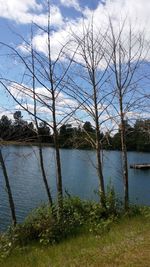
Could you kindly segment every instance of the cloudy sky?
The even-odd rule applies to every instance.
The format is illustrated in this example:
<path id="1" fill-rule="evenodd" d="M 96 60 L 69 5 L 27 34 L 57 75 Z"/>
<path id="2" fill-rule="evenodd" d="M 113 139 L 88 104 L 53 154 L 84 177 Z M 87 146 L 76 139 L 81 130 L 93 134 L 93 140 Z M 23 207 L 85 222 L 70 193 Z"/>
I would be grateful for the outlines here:
<path id="1" fill-rule="evenodd" d="M 148 40 L 150 36 L 150 0 L 51 0 L 51 26 L 53 27 L 52 44 L 53 55 L 55 59 L 55 51 L 59 50 L 61 44 L 66 41 L 69 29 L 73 29 L 74 32 L 80 30 L 83 20 L 88 22 L 93 14 L 94 14 L 95 25 L 104 25 L 107 21 L 109 15 L 116 25 L 117 25 L 127 17 L 131 24 L 134 25 L 134 29 L 136 33 L 144 30 L 146 39 Z M 0 41 L 22 49 L 24 44 L 19 35 L 23 36 L 28 41 L 30 37 L 31 23 L 34 22 L 44 28 L 47 24 L 47 0 L 0 0 Z M 17 72 L 17 68 L 15 65 L 15 60 L 12 62 L 8 55 L 7 62 L 2 56 L 5 52 L 4 48 L 0 53 L 1 57 L 0 68 L 0 75 L 2 76 L 7 71 L 8 79 L 12 74 L 18 79 L 19 75 Z M 10 112 L 13 104 L 5 92 L 1 88 L 0 109 L 1 115 L 5 112 Z M 38 50 L 44 52 L 45 50 L 45 36 L 38 30 L 34 37 L 34 44 Z"/>

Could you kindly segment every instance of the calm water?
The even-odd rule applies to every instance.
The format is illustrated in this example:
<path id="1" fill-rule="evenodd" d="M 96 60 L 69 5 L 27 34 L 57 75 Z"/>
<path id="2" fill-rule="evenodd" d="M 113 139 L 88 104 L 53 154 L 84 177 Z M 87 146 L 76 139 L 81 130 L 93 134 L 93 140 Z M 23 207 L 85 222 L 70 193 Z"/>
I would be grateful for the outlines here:
<path id="1" fill-rule="evenodd" d="M 29 211 L 36 207 L 40 204 L 47 201 L 45 190 L 42 180 L 38 158 L 38 147 L 16 146 L 11 146 L 3 148 L 3 152 L 7 166 L 16 207 L 17 217 L 18 221 L 22 221 Z M 80 196 L 83 199 L 96 199 L 97 197 L 94 192 L 98 187 L 98 181 L 96 171 L 94 164 L 95 158 L 95 151 L 73 150 L 63 149 L 61 150 L 62 168 L 63 180 L 64 188 L 71 194 Z M 146 171 L 129 169 L 130 198 L 131 202 L 143 205 L 150 205 L 150 170 L 144 170 Z M 103 154 L 103 163 L 105 182 L 107 185 L 111 181 L 120 196 L 123 192 L 123 185 L 121 175 L 121 154 L 117 151 L 105 151 Z M 2 170 L 0 168 L 0 230 L 4 230 L 10 223 L 10 213 Z M 53 197 L 55 197 L 56 190 L 55 171 L 54 149 L 46 147 L 43 150 L 47 175 Z M 146 153 L 128 152 L 129 163 L 135 163 L 150 162 L 150 153 Z"/>

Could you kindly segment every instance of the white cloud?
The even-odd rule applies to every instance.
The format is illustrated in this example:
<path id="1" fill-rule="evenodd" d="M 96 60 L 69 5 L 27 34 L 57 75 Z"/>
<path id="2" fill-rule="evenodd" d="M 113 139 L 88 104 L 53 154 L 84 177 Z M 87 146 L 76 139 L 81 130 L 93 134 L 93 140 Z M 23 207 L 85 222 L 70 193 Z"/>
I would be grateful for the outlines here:
<path id="1" fill-rule="evenodd" d="M 119 21 L 127 16 L 134 25 L 134 26 L 138 31 L 142 29 L 150 24 L 150 15 L 149 17 L 150 9 L 150 0 L 106 0 L 104 1 L 99 1 L 97 8 L 93 11 L 86 7 L 82 10 L 85 21 L 89 21 L 92 15 L 94 14 L 94 19 L 95 25 L 103 26 L 106 22 L 108 15 L 110 15 L 116 25 L 119 25 Z M 44 10 L 44 4 L 41 0 L 41 4 L 36 0 L 0 0 L 0 17 L 13 20 L 19 23 L 30 23 L 33 19 L 37 23 L 41 25 L 47 25 L 47 16 Z M 54 24 L 58 26 L 64 26 L 64 20 L 61 13 L 60 9 L 55 5 L 51 5 L 51 21 L 52 25 Z M 78 0 L 60 0 L 61 4 L 68 7 L 73 7 L 78 10 L 81 10 Z M 76 25 L 78 29 L 83 21 L 81 18 Z M 74 24 L 75 21 L 71 21 L 67 23 L 75 25 Z M 66 28 L 68 25 L 66 22 Z"/>
<path id="2" fill-rule="evenodd" d="M 24 111 L 24 108 L 30 112 L 34 113 L 34 105 L 32 104 L 23 104 L 21 108 L 20 105 L 16 105 L 15 107 L 18 111 L 18 109 Z M 43 114 L 50 115 L 51 114 L 50 110 L 46 107 L 42 107 L 38 106 L 36 111 L 37 111 L 38 114 Z"/>
<path id="3" fill-rule="evenodd" d="M 60 52 L 68 41 L 69 39 L 69 35 L 67 31 L 67 30 L 62 29 L 56 32 L 52 32 L 51 35 L 51 56 L 52 60 L 56 60 Z M 37 34 L 33 39 L 33 44 L 35 48 L 38 52 L 41 52 L 47 55 L 48 55 L 48 37 L 46 33 L 41 33 L 43 34 Z"/>
<path id="4" fill-rule="evenodd" d="M 63 26 L 63 19 L 60 9 L 56 6 L 52 5 L 50 11 L 51 15 L 50 20 L 51 25 L 54 25 Z"/>
<path id="5" fill-rule="evenodd" d="M 150 38 L 150 33 L 149 29 L 146 25 L 150 25 L 150 0 L 106 0 L 105 3 L 100 2 L 96 9 L 93 11 L 86 7 L 82 10 L 83 16 L 76 18 L 78 19 L 73 19 L 69 20 L 64 23 L 62 23 L 60 27 L 55 31 L 51 33 L 51 51 L 52 59 L 55 60 L 60 50 L 64 44 L 68 42 L 69 38 L 69 33 L 72 34 L 72 32 L 82 36 L 83 32 L 83 23 L 88 27 L 93 17 L 94 29 L 95 33 L 99 31 L 102 33 L 107 29 L 109 21 L 108 18 L 110 17 L 112 21 L 115 30 L 119 30 L 125 18 L 126 18 L 128 23 L 125 24 L 124 31 L 124 37 L 129 33 L 129 24 L 131 23 L 134 32 L 137 37 L 141 32 L 145 31 L 145 38 L 148 42 Z M 41 34 L 41 33 L 35 36 L 33 41 L 35 46 L 37 50 L 46 54 L 47 54 L 47 38 L 45 33 Z M 73 6 L 77 8 L 79 4 L 77 1 L 65 0 L 61 0 L 61 3 L 67 6 Z M 78 54 L 78 60 L 81 61 L 81 56 L 80 58 Z M 135 46 L 135 51 L 137 48 Z"/>
<path id="6" fill-rule="evenodd" d="M 60 0 L 61 4 L 67 7 L 72 7 L 78 11 L 81 11 L 81 8 L 78 1 L 76 0 Z"/>
<path id="7" fill-rule="evenodd" d="M 146 28 L 150 23 L 150 15 L 149 17 L 150 9 L 150 1 L 148 0 L 106 0 L 104 5 L 100 3 L 97 7 L 98 8 L 94 11 L 94 19 L 95 25 L 101 25 L 102 27 L 106 24 L 107 26 L 108 17 L 109 15 L 112 20 L 114 25 L 118 28 L 124 20 L 126 18 L 131 24 L 134 28 L 135 31 L 139 32 Z M 92 10 L 86 9 L 84 13 L 85 16 L 88 17 L 92 15 L 93 15 L 93 12 L 90 11 Z"/>
<path id="8" fill-rule="evenodd" d="M 149 112 L 134 112 L 130 111 L 132 112 L 127 112 L 126 115 L 127 119 L 131 120 L 135 120 L 134 121 L 138 119 L 149 119 L 150 117 L 150 116 Z"/>
<path id="9" fill-rule="evenodd" d="M 12 82 L 9 86 L 9 89 L 11 93 L 21 104 L 22 105 L 28 109 L 33 112 L 34 111 L 33 98 L 33 92 L 31 88 L 27 86 L 23 85 L 25 84 L 20 85 L 13 83 Z M 37 104 L 37 109 L 38 113 L 51 113 L 51 92 L 45 88 L 39 87 L 38 86 L 35 90 L 36 94 Z M 57 96 L 56 99 L 56 108 L 58 113 L 62 115 L 64 113 L 74 108 L 78 105 L 76 101 L 70 98 L 62 92 L 59 92 L 58 95 L 56 91 Z M 50 104 L 50 109 L 49 107 Z"/>
<path id="10" fill-rule="evenodd" d="M 7 16 L 8 12 L 10 14 L 15 12 L 15 8 L 18 12 L 27 12 L 32 10 L 36 10 L 38 11 L 42 10 L 42 5 L 37 3 L 36 0 L 22 0 L 24 1 L 16 0 L 0 0 L 0 3 L 1 13 L 3 9 L 3 14 L 0 14 L 6 16 Z"/>
<path id="11" fill-rule="evenodd" d="M 4 115 L 8 117 L 9 119 L 13 120 L 13 115 L 12 110 L 10 111 L 11 110 L 6 110 L 6 108 L 4 108 L 0 107 L 0 118 Z"/>
<path id="12" fill-rule="evenodd" d="M 36 0 L 0 0 L 0 17 L 15 21 L 16 23 L 25 24 L 31 23 L 33 21 L 38 24 L 44 26 L 48 25 L 47 24 L 47 14 L 44 10 L 44 6 L 42 4 L 38 4 Z M 63 24 L 63 18 L 62 16 L 59 8 L 53 5 L 51 7 L 51 25 L 59 26 Z"/>

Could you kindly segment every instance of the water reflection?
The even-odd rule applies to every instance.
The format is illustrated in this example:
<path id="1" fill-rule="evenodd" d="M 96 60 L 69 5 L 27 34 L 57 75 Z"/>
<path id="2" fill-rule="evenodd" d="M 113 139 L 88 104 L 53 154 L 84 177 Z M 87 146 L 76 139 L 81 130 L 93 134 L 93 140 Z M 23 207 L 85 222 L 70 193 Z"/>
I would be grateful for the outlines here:
<path id="1" fill-rule="evenodd" d="M 3 150 L 5 157 L 15 202 L 18 220 L 21 221 L 27 215 L 29 211 L 37 206 L 41 203 L 47 201 L 47 198 L 42 180 L 42 177 L 39 162 L 38 147 L 16 146 L 7 146 Z M 62 169 L 64 187 L 70 194 L 77 195 L 84 199 L 97 199 L 98 197 L 93 191 L 98 189 L 98 180 L 96 170 L 94 166 L 95 158 L 95 152 L 92 151 L 61 149 Z M 150 205 L 150 170 L 143 171 L 139 170 L 129 169 L 129 175 L 130 197 L 131 202 L 146 205 Z M 117 151 L 104 151 L 103 156 L 103 165 L 105 181 L 105 186 L 111 181 L 120 197 L 123 193 L 123 185 L 121 173 L 121 153 Z M 52 194 L 54 198 L 56 194 L 56 174 L 55 157 L 54 148 L 43 147 L 45 167 Z M 10 222 L 10 214 L 4 180 L 1 169 L 0 170 L 0 229 L 4 229 Z M 150 162 L 150 154 L 146 153 L 128 152 L 129 164 L 131 163 Z"/>

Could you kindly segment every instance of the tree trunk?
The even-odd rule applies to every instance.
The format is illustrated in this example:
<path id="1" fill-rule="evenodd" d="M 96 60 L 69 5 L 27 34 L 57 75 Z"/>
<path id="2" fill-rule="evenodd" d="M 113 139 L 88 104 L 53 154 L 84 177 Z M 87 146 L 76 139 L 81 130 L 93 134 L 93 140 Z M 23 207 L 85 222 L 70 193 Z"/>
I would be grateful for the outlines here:
<path id="1" fill-rule="evenodd" d="M 17 222 L 16 218 L 15 207 L 12 194 L 10 185 L 8 176 L 5 163 L 3 157 L 1 149 L 0 150 L 0 161 L 2 168 L 3 173 L 4 175 L 6 187 L 8 195 L 10 208 L 12 217 L 12 222 L 15 227 Z"/>
<path id="2" fill-rule="evenodd" d="M 48 184 L 46 175 L 44 166 L 43 155 L 42 150 L 41 143 L 39 143 L 39 150 L 40 164 L 42 174 L 43 180 L 47 194 L 50 206 L 52 207 L 53 203 L 50 191 Z"/>
<path id="3" fill-rule="evenodd" d="M 127 156 L 126 139 L 126 135 L 125 130 L 126 132 L 124 120 L 123 107 L 122 101 L 121 88 L 120 90 L 120 97 L 119 101 L 120 107 L 121 125 L 121 144 L 122 156 L 123 170 L 123 174 L 124 190 L 124 204 L 125 210 L 127 210 L 129 206 L 129 194 L 128 177 L 128 163 Z"/>
<path id="4" fill-rule="evenodd" d="M 99 118 L 98 109 L 97 100 L 97 96 L 95 78 L 95 74 L 93 70 L 93 83 L 94 95 L 94 99 L 95 117 L 96 135 L 96 148 L 97 166 L 97 170 L 99 181 L 99 189 L 101 201 L 101 205 L 104 207 L 105 207 L 105 194 L 104 179 L 102 169 L 101 153 L 100 136 Z"/>
<path id="5" fill-rule="evenodd" d="M 53 89 L 52 94 L 52 99 L 53 105 L 52 103 L 53 109 L 53 128 L 54 134 L 53 132 L 54 138 L 54 142 L 56 157 L 56 166 L 57 184 L 57 196 L 59 212 L 58 213 L 60 214 L 58 214 L 61 218 L 61 215 L 63 207 L 63 197 L 62 180 L 61 166 L 60 153 L 59 146 L 58 135 L 56 119 L 55 106 L 55 93 Z"/>
<path id="6" fill-rule="evenodd" d="M 61 166 L 60 154 L 58 140 L 58 134 L 56 129 L 55 128 L 54 135 L 54 143 L 55 147 L 56 159 L 56 167 L 57 175 L 56 173 L 57 177 L 57 192 L 58 206 L 61 211 L 62 211 L 63 207 L 63 196 L 62 181 Z"/>
<path id="7" fill-rule="evenodd" d="M 34 108 L 34 115 L 35 123 L 37 131 L 38 140 L 39 144 L 39 150 L 40 164 L 43 180 L 47 194 L 50 206 L 52 207 L 53 204 L 52 199 L 51 193 L 49 188 L 47 179 L 44 166 L 43 154 L 42 152 L 41 139 L 39 135 L 39 129 L 37 117 L 37 106 L 35 90 L 35 62 L 34 51 L 31 43 L 31 47 L 32 63 L 32 82 L 33 92 Z M 32 34 L 32 40 L 33 38 L 33 32 L 31 32 Z"/>
<path id="8" fill-rule="evenodd" d="M 104 207 L 106 206 L 105 203 L 105 192 L 104 181 L 102 169 L 101 151 L 100 138 L 99 126 L 97 123 L 96 130 L 96 149 L 97 165 L 97 170 L 99 181 L 99 189 L 101 201 L 102 206 Z"/>
<path id="9" fill-rule="evenodd" d="M 125 210 L 127 210 L 129 206 L 129 194 L 128 177 L 128 171 L 127 154 L 126 142 L 125 133 L 125 128 L 124 121 L 122 118 L 121 133 L 121 138 L 122 154 L 123 169 L 123 173 L 124 189 L 124 204 Z"/>

